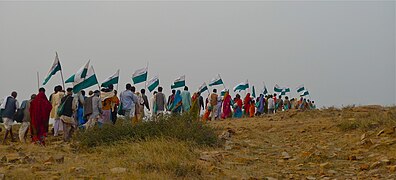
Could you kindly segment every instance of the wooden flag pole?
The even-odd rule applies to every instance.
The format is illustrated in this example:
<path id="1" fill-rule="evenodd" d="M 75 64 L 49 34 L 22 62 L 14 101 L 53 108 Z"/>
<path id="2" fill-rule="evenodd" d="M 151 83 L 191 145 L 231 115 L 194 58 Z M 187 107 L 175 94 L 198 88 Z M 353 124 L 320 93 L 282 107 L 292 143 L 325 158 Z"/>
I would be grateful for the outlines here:
<path id="1" fill-rule="evenodd" d="M 40 87 L 39 78 L 39 72 L 37 70 L 37 91 Z"/>
<path id="2" fill-rule="evenodd" d="M 60 73 L 63 87 L 63 90 L 65 90 L 65 83 L 63 73 L 63 68 L 61 67 Z M 57 51 L 56 53 L 56 57 L 58 58 L 60 64 L 60 62 L 59 57 Z"/>
<path id="3" fill-rule="evenodd" d="M 148 66 L 149 66 L 149 62 L 147 61 L 146 71 L 147 70 L 147 77 L 148 77 Z M 146 78 L 146 81 L 145 81 L 145 88 L 144 88 L 145 90 L 147 89 L 147 78 Z M 146 59 L 147 60 L 147 59 Z"/>

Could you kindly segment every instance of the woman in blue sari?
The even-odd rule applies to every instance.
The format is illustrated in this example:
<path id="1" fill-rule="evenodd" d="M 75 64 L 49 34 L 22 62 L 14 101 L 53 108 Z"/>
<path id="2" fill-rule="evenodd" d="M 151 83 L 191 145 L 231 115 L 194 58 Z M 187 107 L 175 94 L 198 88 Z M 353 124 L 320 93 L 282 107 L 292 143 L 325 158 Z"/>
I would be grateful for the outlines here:
<path id="1" fill-rule="evenodd" d="M 175 95 L 174 100 L 172 104 L 170 109 L 172 113 L 181 113 L 182 107 L 182 100 L 181 91 L 179 90 L 178 89 Z"/>

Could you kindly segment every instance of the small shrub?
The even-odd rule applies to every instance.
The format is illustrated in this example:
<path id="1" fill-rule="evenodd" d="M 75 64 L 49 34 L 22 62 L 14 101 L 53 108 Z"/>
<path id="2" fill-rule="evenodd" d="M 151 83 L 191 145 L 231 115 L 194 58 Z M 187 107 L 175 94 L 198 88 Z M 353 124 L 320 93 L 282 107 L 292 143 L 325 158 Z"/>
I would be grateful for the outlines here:
<path id="1" fill-rule="evenodd" d="M 121 118 L 119 124 L 113 125 L 109 125 L 77 133 L 75 139 L 79 145 L 87 147 L 93 147 L 103 145 L 108 145 L 116 143 L 119 141 L 144 141 L 151 138 L 171 138 L 194 143 L 199 145 L 212 146 L 217 145 L 217 136 L 214 129 L 198 121 L 192 120 L 191 116 L 187 115 L 178 115 L 174 116 L 164 116 L 159 118 L 155 121 L 143 122 L 133 126 L 129 121 L 127 122 Z"/>

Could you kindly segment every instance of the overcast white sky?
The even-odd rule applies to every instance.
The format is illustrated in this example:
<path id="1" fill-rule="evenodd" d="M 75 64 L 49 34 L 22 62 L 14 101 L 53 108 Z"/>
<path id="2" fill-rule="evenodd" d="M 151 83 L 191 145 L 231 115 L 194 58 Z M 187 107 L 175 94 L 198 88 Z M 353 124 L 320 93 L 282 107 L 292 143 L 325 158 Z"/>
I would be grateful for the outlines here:
<path id="1" fill-rule="evenodd" d="M 37 90 L 36 71 L 40 72 L 41 82 L 52 64 L 56 51 L 58 51 L 66 79 L 90 58 L 100 81 L 114 73 L 117 69 L 121 69 L 120 91 L 126 85 L 134 71 L 145 66 L 149 61 L 149 76 L 158 75 L 167 93 L 173 80 L 181 75 L 186 75 L 187 84 L 191 90 L 196 90 L 204 81 L 209 82 L 216 74 L 221 73 L 226 86 L 230 88 L 247 79 L 260 91 L 264 82 L 271 90 L 275 84 L 292 88 L 292 96 L 296 95 L 294 88 L 301 84 L 305 85 L 319 106 L 337 106 L 353 104 L 363 105 L 368 104 L 392 105 L 396 102 L 395 45 L 395 2 L 391 1 L 374 2 L 330 1 L 314 2 L 310 1 L 256 2 L 206 2 L 202 1 L 144 2 L 8 2 L 0 2 L 0 96 L 5 97 L 15 90 L 20 93 L 19 99 L 25 99 Z M 60 84 L 59 73 L 46 87 L 51 93 L 54 85 Z M 138 88 L 145 87 L 141 83 Z"/>

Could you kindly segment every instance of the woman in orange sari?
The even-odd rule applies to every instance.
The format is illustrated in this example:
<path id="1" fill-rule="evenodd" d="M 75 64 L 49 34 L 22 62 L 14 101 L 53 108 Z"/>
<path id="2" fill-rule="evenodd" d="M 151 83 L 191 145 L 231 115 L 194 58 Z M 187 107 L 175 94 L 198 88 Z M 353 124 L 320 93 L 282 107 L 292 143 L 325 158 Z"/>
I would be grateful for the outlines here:
<path id="1" fill-rule="evenodd" d="M 190 113 L 193 118 L 194 119 L 198 119 L 200 113 L 199 109 L 200 111 L 199 102 L 199 97 L 198 93 L 194 93 L 191 99 L 192 105 L 190 111 Z"/>

